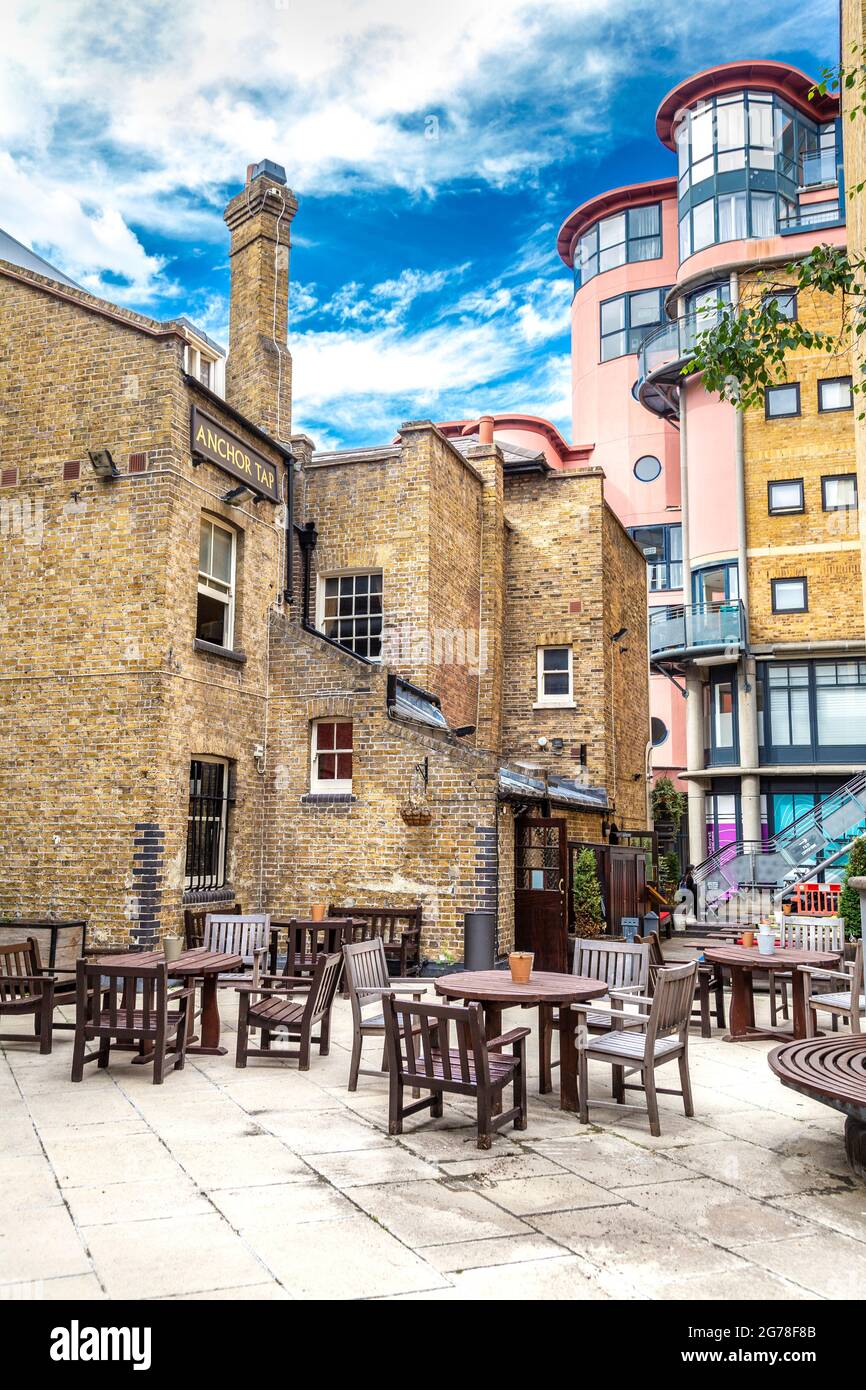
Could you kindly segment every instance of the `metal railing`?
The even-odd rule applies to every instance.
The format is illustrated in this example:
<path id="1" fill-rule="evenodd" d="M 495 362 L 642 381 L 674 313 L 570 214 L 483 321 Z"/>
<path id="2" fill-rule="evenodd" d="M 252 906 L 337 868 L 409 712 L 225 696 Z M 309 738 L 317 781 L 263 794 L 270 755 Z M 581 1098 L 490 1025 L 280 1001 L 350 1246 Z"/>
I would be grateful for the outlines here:
<path id="1" fill-rule="evenodd" d="M 731 650 L 734 661 L 744 645 L 745 637 L 744 609 L 740 601 L 731 601 L 700 604 L 658 606 L 649 612 L 649 647 L 651 660 L 685 653 L 694 649 Z"/>
<path id="2" fill-rule="evenodd" d="M 641 345 L 638 355 L 638 384 L 668 367 L 679 369 L 686 363 L 694 351 L 698 339 L 702 333 L 709 332 L 717 326 L 728 306 L 721 302 L 718 309 L 708 308 L 679 317 L 648 336 Z"/>

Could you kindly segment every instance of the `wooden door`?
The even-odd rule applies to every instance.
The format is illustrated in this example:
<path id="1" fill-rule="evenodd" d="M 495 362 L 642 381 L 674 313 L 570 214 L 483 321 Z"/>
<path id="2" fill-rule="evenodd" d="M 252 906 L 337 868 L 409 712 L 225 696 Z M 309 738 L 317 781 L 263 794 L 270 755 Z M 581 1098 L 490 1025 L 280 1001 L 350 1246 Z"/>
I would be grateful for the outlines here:
<path id="1" fill-rule="evenodd" d="M 607 853 L 607 882 L 606 902 L 608 931 L 615 935 L 619 934 L 622 917 L 641 916 L 645 910 L 645 860 L 642 852 L 630 847 L 610 846 Z"/>
<path id="2" fill-rule="evenodd" d="M 547 971 L 566 972 L 567 966 L 566 874 L 567 826 L 565 818 L 520 818 L 516 823 L 515 860 L 515 943 L 517 949 L 535 952 L 534 968 Z"/>

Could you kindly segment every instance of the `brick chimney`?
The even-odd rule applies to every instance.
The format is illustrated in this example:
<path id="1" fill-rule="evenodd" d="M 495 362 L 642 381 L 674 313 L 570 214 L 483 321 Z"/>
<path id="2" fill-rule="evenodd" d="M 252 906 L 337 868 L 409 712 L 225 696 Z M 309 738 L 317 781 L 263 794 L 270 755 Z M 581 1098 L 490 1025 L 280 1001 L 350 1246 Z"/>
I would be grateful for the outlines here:
<path id="1" fill-rule="evenodd" d="M 290 228 L 298 203 L 287 183 L 284 168 L 267 160 L 248 166 L 245 187 L 226 207 L 224 218 L 230 230 L 230 336 L 226 375 L 226 400 L 279 440 L 287 443 L 291 434 L 291 357 L 287 347 L 288 279 Z"/>

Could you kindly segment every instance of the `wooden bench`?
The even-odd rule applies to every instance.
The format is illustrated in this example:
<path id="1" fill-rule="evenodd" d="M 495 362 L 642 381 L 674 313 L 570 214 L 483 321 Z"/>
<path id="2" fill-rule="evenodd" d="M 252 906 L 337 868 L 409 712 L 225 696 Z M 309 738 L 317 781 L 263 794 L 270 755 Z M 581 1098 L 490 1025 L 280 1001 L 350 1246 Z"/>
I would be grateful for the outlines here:
<path id="1" fill-rule="evenodd" d="M 769 1065 L 782 1084 L 791 1089 L 838 1110 L 846 1116 L 845 1143 L 848 1160 L 856 1175 L 866 1182 L 866 1039 L 861 1035 L 809 1038 L 782 1044 L 768 1055 Z"/>
<path id="2" fill-rule="evenodd" d="M 419 972 L 421 963 L 422 908 L 420 904 L 412 907 L 383 908 L 379 907 L 338 907 L 331 905 L 328 910 L 328 917 L 357 919 L 358 925 L 354 933 L 354 940 L 370 939 L 374 935 L 382 937 L 387 960 L 397 962 L 397 975 L 402 978 Z"/>

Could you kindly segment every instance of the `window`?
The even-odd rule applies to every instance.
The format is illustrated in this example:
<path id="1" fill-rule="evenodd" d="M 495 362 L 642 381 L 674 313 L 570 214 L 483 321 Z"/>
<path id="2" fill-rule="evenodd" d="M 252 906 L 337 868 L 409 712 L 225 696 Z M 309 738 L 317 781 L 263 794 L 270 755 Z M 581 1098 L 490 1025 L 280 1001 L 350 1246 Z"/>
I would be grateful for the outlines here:
<path id="1" fill-rule="evenodd" d="M 210 518 L 201 517 L 200 528 L 196 638 L 226 648 L 231 648 L 234 636 L 236 546 L 236 533 L 230 528 Z"/>
<path id="2" fill-rule="evenodd" d="M 320 599 L 319 625 L 324 634 L 360 656 L 374 660 L 381 659 L 383 615 L 382 596 L 382 574 L 374 572 L 320 577 L 319 591 Z"/>
<path id="3" fill-rule="evenodd" d="M 353 726 L 351 721 L 320 720 L 313 723 L 312 730 L 311 774 L 311 792 L 316 793 L 346 794 L 352 792 L 353 764 Z"/>
<path id="4" fill-rule="evenodd" d="M 229 793 L 229 764 L 224 760 L 201 757 L 190 762 L 188 819 L 185 869 L 185 886 L 189 889 L 218 888 L 225 884 L 226 845 Z"/>
<path id="5" fill-rule="evenodd" d="M 693 574 L 693 603 L 701 605 L 736 602 L 739 597 L 737 562 L 729 562 L 720 565 L 697 570 Z"/>
<path id="6" fill-rule="evenodd" d="M 818 384 L 818 407 L 820 412 L 828 412 L 849 410 L 853 408 L 852 392 L 852 379 L 849 375 L 832 379 L 820 380 Z"/>
<path id="7" fill-rule="evenodd" d="M 680 524 L 630 528 L 630 534 L 647 560 L 650 591 L 668 590 L 682 587 L 683 578 L 682 563 L 682 529 Z"/>
<path id="8" fill-rule="evenodd" d="M 784 747 L 803 747 L 811 744 L 809 682 L 809 669 L 807 663 L 792 665 L 768 665 L 768 687 L 769 741 L 772 745 Z"/>
<path id="9" fill-rule="evenodd" d="M 665 322 L 663 307 L 667 287 L 625 294 L 603 302 L 600 307 L 600 360 L 604 362 L 623 355 L 638 352 L 643 341 Z"/>
<path id="10" fill-rule="evenodd" d="M 567 646 L 543 647 L 537 649 L 537 705 L 554 706 L 569 706 L 573 704 L 573 657 L 572 648 Z"/>
<path id="11" fill-rule="evenodd" d="M 858 505 L 857 480 L 856 474 L 840 475 L 822 477 L 822 506 L 825 511 L 857 509 Z"/>
<path id="12" fill-rule="evenodd" d="M 797 317 L 797 293 L 793 291 L 768 294 L 762 297 L 761 304 L 762 312 L 774 308 L 780 318 L 794 321 Z"/>
<path id="13" fill-rule="evenodd" d="M 214 384 L 214 376 L 215 360 L 204 355 L 199 349 L 187 344 L 184 348 L 184 370 L 190 375 L 194 377 L 207 387 L 212 388 Z"/>
<path id="14" fill-rule="evenodd" d="M 600 273 L 626 263 L 660 258 L 662 250 L 660 204 L 656 203 L 641 207 L 633 208 L 600 220 L 579 239 L 574 255 L 575 283 L 576 289 Z"/>
<path id="15" fill-rule="evenodd" d="M 847 746 L 866 743 L 866 661 L 818 664 L 815 669 L 817 738 L 818 744 L 825 747 Z"/>
<path id="16" fill-rule="evenodd" d="M 799 383 L 793 383 L 769 387 L 765 388 L 765 418 L 772 419 L 800 415 L 800 390 Z"/>
<path id="17" fill-rule="evenodd" d="M 654 456 L 647 455 L 639 458 L 635 463 L 633 469 L 634 476 L 641 482 L 649 483 L 658 478 L 662 471 L 662 465 L 658 458 Z"/>
<path id="18" fill-rule="evenodd" d="M 804 509 L 804 494 L 803 479 L 793 479 L 781 481 L 768 482 L 768 509 L 770 514 L 777 515 L 796 513 L 802 513 Z"/>
<path id="19" fill-rule="evenodd" d="M 713 671 L 703 687 L 704 744 L 707 766 L 732 765 L 738 756 L 737 717 L 736 705 L 737 687 L 734 676 L 725 672 Z"/>
<path id="20" fill-rule="evenodd" d="M 774 613 L 803 612 L 807 611 L 807 582 L 805 577 L 777 579 L 771 580 L 772 594 L 772 608 Z"/>

